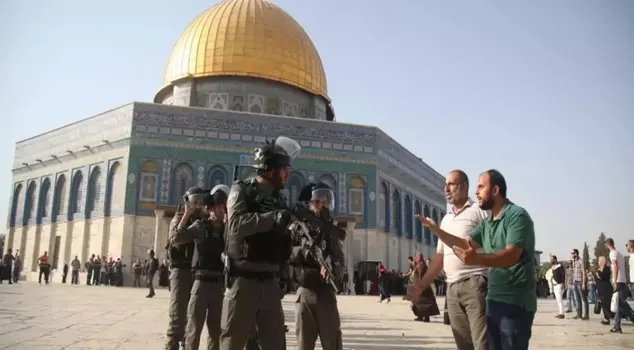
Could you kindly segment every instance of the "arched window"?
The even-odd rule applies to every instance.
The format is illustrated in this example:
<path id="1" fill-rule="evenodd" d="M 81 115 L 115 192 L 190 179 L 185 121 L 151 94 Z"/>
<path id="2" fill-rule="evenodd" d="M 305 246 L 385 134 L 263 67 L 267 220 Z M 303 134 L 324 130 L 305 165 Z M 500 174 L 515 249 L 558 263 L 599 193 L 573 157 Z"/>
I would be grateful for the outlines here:
<path id="1" fill-rule="evenodd" d="M 193 170 L 189 165 L 185 163 L 181 163 L 176 167 L 174 171 L 172 191 L 173 194 L 172 199 L 174 203 L 182 203 L 182 197 L 187 191 L 192 186 Z"/>
<path id="2" fill-rule="evenodd" d="M 50 196 L 51 190 L 50 192 L 51 183 L 49 178 L 46 178 L 43 182 L 40 191 L 39 198 L 38 223 L 40 218 L 45 218 L 49 217 L 50 210 L 49 206 L 50 200 Z"/>
<path id="3" fill-rule="evenodd" d="M 406 238 L 411 239 L 412 239 L 413 235 L 413 211 L 411 198 L 408 194 L 405 197 L 405 228 Z"/>
<path id="4" fill-rule="evenodd" d="M 10 222 L 10 226 L 13 227 L 16 225 L 16 222 L 20 222 L 22 216 L 21 213 L 22 209 L 21 206 L 23 194 L 22 188 L 23 188 L 22 184 L 18 184 L 14 190 L 11 211 Z"/>
<path id="5" fill-rule="evenodd" d="M 81 171 L 78 171 L 74 174 L 71 189 L 71 197 L 69 203 L 69 214 L 71 215 L 81 213 L 82 211 L 84 201 L 83 190 L 83 175 Z"/>
<path id="6" fill-rule="evenodd" d="M 118 214 L 124 209 L 125 199 L 125 181 L 123 171 L 121 164 L 117 161 L 112 164 L 108 175 L 107 184 L 106 197 L 104 203 L 104 215 L 109 216 L 113 214 Z"/>
<path id="7" fill-rule="evenodd" d="M 423 239 L 423 226 L 419 219 L 414 219 L 415 227 L 415 237 L 416 241 L 422 243 Z M 419 216 L 422 215 L 422 210 L 420 201 L 416 200 L 414 208 L 415 214 Z"/>
<path id="8" fill-rule="evenodd" d="M 433 208 L 432 213 L 432 218 L 439 226 L 440 222 L 438 219 L 438 211 L 435 209 L 437 208 Z M 433 240 L 434 246 L 437 246 L 438 242 L 438 237 L 435 235 L 433 235 Z"/>
<path id="9" fill-rule="evenodd" d="M 389 232 L 390 226 L 390 207 L 389 200 L 390 198 L 388 194 L 388 187 L 385 182 L 381 182 L 380 186 L 379 195 L 379 202 L 378 200 L 379 209 L 380 227 L 384 228 L 384 232 Z"/>
<path id="10" fill-rule="evenodd" d="M 34 218 L 36 198 L 36 187 L 35 181 L 31 181 L 27 189 L 25 201 L 25 206 L 24 219 L 23 224 L 28 225 L 30 220 Z"/>
<path id="11" fill-rule="evenodd" d="M 359 176 L 352 176 L 349 181 L 348 210 L 349 214 L 362 218 L 357 222 L 364 222 L 365 208 L 365 183 L 363 179 Z"/>
<path id="12" fill-rule="evenodd" d="M 153 161 L 147 161 L 142 164 L 141 171 L 140 194 L 139 198 L 141 202 L 146 202 L 155 203 L 156 201 L 158 189 L 158 179 L 159 167 L 157 163 Z"/>
<path id="13" fill-rule="evenodd" d="M 424 240 L 425 244 L 430 245 L 431 245 L 431 236 L 432 234 L 429 228 L 425 227 L 424 230 Z M 429 206 L 426 204 L 425 203 L 423 215 L 427 218 L 431 216 Z"/>
<path id="14" fill-rule="evenodd" d="M 400 193 L 396 190 L 394 190 L 392 196 L 392 212 L 391 218 L 392 228 L 397 236 L 402 236 L 402 213 L 401 208 Z"/>
<path id="15" fill-rule="evenodd" d="M 99 209 L 101 205 L 101 201 L 102 179 L 101 172 L 99 167 L 95 167 L 92 171 L 90 178 L 88 192 L 88 205 L 86 213 L 89 216 L 91 212 Z"/>
<path id="16" fill-rule="evenodd" d="M 217 185 L 222 184 L 226 184 L 228 183 L 227 179 L 227 175 L 226 171 L 222 168 L 217 166 L 210 168 L 208 175 L 208 188 L 212 188 Z"/>
<path id="17" fill-rule="evenodd" d="M 66 212 L 66 182 L 65 175 L 60 175 L 57 180 L 55 188 L 52 218 L 56 220 L 58 215 L 64 215 Z"/>
<path id="18" fill-rule="evenodd" d="M 296 203 L 299 196 L 300 192 L 304 185 L 304 178 L 301 174 L 297 172 L 293 172 L 290 176 L 286 187 L 289 191 L 289 201 L 291 205 Z"/>

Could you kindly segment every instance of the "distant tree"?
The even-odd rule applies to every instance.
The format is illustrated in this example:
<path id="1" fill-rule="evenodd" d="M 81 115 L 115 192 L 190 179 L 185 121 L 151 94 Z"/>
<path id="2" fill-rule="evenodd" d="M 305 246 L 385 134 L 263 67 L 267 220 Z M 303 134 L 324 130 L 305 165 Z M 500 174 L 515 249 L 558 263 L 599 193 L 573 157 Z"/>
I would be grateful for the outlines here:
<path id="1" fill-rule="evenodd" d="M 590 267 L 590 266 L 589 248 L 586 242 L 584 242 L 584 244 L 582 254 L 582 260 L 584 265 L 584 269 L 589 269 Z"/>
<path id="2" fill-rule="evenodd" d="M 599 256 L 604 256 L 609 263 L 609 250 L 606 246 L 606 240 L 607 238 L 603 232 L 602 232 L 598 238 L 598 239 L 594 248 L 594 255 L 598 262 L 598 260 Z"/>

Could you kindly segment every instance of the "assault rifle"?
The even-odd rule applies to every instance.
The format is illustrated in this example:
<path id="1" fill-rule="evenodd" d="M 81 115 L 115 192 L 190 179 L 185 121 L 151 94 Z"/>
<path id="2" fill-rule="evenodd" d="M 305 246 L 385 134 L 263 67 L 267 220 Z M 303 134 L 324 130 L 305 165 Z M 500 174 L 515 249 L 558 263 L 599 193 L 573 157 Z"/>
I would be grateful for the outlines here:
<path id="1" fill-rule="evenodd" d="M 309 222 L 311 226 L 315 228 L 319 231 L 321 235 L 325 235 L 332 239 L 344 240 L 346 237 L 346 231 L 338 227 L 334 224 L 332 220 L 329 220 L 329 214 L 327 214 L 328 218 L 326 219 L 322 218 L 321 215 L 318 216 L 305 205 L 300 203 L 297 203 L 292 210 L 292 214 L 301 221 L 305 220 Z M 324 208 L 323 210 L 328 210 Z"/>
<path id="2" fill-rule="evenodd" d="M 325 269 L 327 273 L 326 280 L 332 287 L 337 295 L 339 292 L 333 271 L 334 270 L 330 261 L 330 259 L 325 259 L 323 256 L 323 251 L 319 246 L 315 244 L 315 241 L 311 235 L 306 223 L 302 221 L 297 221 L 292 224 L 291 225 L 290 229 L 294 231 L 298 235 L 302 242 L 302 247 L 317 261 L 321 268 Z"/>

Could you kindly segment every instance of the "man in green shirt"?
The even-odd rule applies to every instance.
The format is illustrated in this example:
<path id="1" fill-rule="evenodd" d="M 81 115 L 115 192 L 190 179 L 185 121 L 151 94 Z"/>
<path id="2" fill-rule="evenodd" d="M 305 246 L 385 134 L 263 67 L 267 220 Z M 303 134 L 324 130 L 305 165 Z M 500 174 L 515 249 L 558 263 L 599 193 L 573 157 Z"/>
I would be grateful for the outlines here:
<path id="1" fill-rule="evenodd" d="M 502 350 L 528 350 L 532 326 L 537 304 L 535 291 L 536 287 L 534 262 L 535 240 L 533 222 L 526 210 L 514 204 L 506 198 L 507 187 L 504 177 L 496 170 L 489 170 L 480 175 L 476 194 L 481 209 L 491 211 L 491 216 L 480 223 L 467 238 L 459 238 L 441 230 L 433 220 L 419 216 L 418 219 L 446 244 L 454 249 L 455 254 L 466 264 L 485 266 L 489 268 L 488 276 L 487 315 L 488 341 L 491 349 Z"/>

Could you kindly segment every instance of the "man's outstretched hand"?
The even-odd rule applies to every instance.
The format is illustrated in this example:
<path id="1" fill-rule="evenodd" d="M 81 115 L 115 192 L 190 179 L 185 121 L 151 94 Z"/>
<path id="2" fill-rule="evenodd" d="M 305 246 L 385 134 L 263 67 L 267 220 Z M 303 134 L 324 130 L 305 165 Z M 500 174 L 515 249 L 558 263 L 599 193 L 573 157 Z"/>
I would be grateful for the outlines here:
<path id="1" fill-rule="evenodd" d="M 465 239 L 469 248 L 465 249 L 455 246 L 453 248 L 454 254 L 464 263 L 469 265 L 476 264 L 477 256 L 477 251 L 476 253 L 477 248 L 474 246 L 474 242 L 469 238 Z"/>

